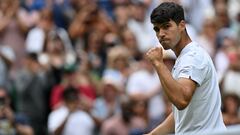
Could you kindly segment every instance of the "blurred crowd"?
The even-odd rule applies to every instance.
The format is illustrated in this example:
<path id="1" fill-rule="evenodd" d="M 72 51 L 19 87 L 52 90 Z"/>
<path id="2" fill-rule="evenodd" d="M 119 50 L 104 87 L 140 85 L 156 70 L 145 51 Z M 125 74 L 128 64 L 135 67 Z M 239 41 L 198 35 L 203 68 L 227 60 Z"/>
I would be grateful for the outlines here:
<path id="1" fill-rule="evenodd" d="M 153 9 L 162 2 L 170 0 L 0 0 L 0 131 L 0 135 L 123 135 L 140 135 L 149 131 L 162 122 L 171 111 L 172 106 L 164 94 L 158 77 L 152 66 L 144 58 L 144 54 L 149 48 L 160 45 L 152 28 L 149 17 Z M 193 41 L 199 42 L 211 56 L 216 68 L 222 96 L 222 108 L 225 125 L 240 124 L 240 32 L 240 0 L 171 0 L 180 3 L 184 7 L 188 33 Z M 173 52 L 164 50 L 164 61 L 171 71 L 176 58 Z"/>

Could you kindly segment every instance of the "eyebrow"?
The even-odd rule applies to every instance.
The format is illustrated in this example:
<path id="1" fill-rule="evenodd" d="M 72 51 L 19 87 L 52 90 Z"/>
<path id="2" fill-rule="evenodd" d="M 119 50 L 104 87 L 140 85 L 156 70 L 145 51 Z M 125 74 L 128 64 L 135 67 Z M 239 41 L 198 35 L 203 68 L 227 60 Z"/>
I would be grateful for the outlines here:
<path id="1" fill-rule="evenodd" d="M 160 24 L 160 28 L 170 24 L 169 22 L 165 22 L 165 23 Z"/>
<path id="2" fill-rule="evenodd" d="M 159 31 L 159 29 L 166 26 L 166 25 L 170 25 L 170 23 L 169 22 L 165 22 L 160 24 L 159 23 L 159 27 L 155 26 L 153 28 L 155 31 Z"/>

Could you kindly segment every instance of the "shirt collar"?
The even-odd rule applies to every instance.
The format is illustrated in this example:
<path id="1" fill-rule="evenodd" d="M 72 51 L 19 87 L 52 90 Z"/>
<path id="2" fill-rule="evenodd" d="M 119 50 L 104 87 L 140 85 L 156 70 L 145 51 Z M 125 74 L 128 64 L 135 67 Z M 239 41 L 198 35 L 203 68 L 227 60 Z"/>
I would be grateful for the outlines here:
<path id="1" fill-rule="evenodd" d="M 196 45 L 195 44 L 195 42 L 191 42 L 187 44 L 182 50 L 179 56 L 180 58 L 180 56 L 185 54 L 186 53 L 191 50 L 192 46 Z"/>

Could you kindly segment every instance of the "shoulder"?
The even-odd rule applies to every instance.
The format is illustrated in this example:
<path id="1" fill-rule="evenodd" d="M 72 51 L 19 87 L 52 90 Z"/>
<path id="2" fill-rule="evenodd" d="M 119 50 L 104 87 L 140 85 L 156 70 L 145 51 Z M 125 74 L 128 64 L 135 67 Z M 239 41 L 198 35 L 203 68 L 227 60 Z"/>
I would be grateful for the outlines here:
<path id="1" fill-rule="evenodd" d="M 59 108 L 55 110 L 54 110 L 49 114 L 48 121 L 51 122 L 56 122 L 60 120 L 61 119 L 66 117 L 68 113 L 68 109 L 65 107 L 63 106 Z"/>
<path id="2" fill-rule="evenodd" d="M 60 116 L 68 114 L 68 109 L 64 106 L 62 106 L 52 111 L 49 115 L 50 116 L 57 117 L 55 116 Z"/>
<path id="3" fill-rule="evenodd" d="M 203 84 L 204 80 L 210 76 L 208 74 L 211 69 L 212 65 L 212 64 L 210 56 L 208 55 L 206 51 L 197 44 L 196 43 L 192 43 L 186 48 L 184 48 L 177 60 L 175 65 L 174 68 L 175 69 L 173 72 L 174 78 L 187 78 L 191 77 L 191 80 L 196 81 L 199 86 Z"/>
<path id="4" fill-rule="evenodd" d="M 185 64 L 189 65 L 189 64 L 193 66 L 205 66 L 209 64 L 210 56 L 208 54 L 198 43 L 194 42 L 190 44 L 192 45 L 188 47 L 187 50 L 183 50 L 185 51 L 184 54 L 180 55 L 179 60 L 182 65 L 186 65 Z"/>
<path id="5" fill-rule="evenodd" d="M 80 110 L 76 112 L 75 112 L 73 116 L 77 117 L 85 121 L 86 122 L 93 123 L 93 119 L 92 118 L 87 112 Z"/>

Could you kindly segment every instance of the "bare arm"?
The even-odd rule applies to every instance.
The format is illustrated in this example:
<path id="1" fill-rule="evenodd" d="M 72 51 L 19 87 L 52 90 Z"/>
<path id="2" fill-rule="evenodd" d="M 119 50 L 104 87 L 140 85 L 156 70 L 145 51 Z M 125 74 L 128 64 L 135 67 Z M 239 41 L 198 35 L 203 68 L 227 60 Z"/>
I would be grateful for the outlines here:
<path id="1" fill-rule="evenodd" d="M 167 134 L 174 133 L 174 127 L 175 129 L 174 122 L 174 118 L 172 113 L 166 118 L 167 119 L 152 131 L 148 134 L 146 135 L 165 135 Z"/>
<path id="2" fill-rule="evenodd" d="M 163 89 L 170 101 L 180 110 L 182 110 L 187 107 L 187 106 L 191 100 L 193 94 L 196 88 L 196 86 L 195 82 L 190 79 L 188 79 L 182 78 L 178 80 L 174 80 L 170 72 L 164 64 L 161 64 L 156 66 L 156 69 L 158 73 L 159 77 L 163 87 Z"/>
<path id="3" fill-rule="evenodd" d="M 182 110 L 186 108 L 191 100 L 192 97 L 196 88 L 196 84 L 193 80 L 186 78 L 181 78 L 177 80 L 176 80 L 172 77 L 171 73 L 164 63 L 163 62 L 163 51 L 161 47 L 156 47 L 149 50 L 146 55 L 148 60 L 150 60 L 152 64 L 155 68 L 157 72 L 159 77 L 164 91 L 170 101 L 180 110 Z"/>

